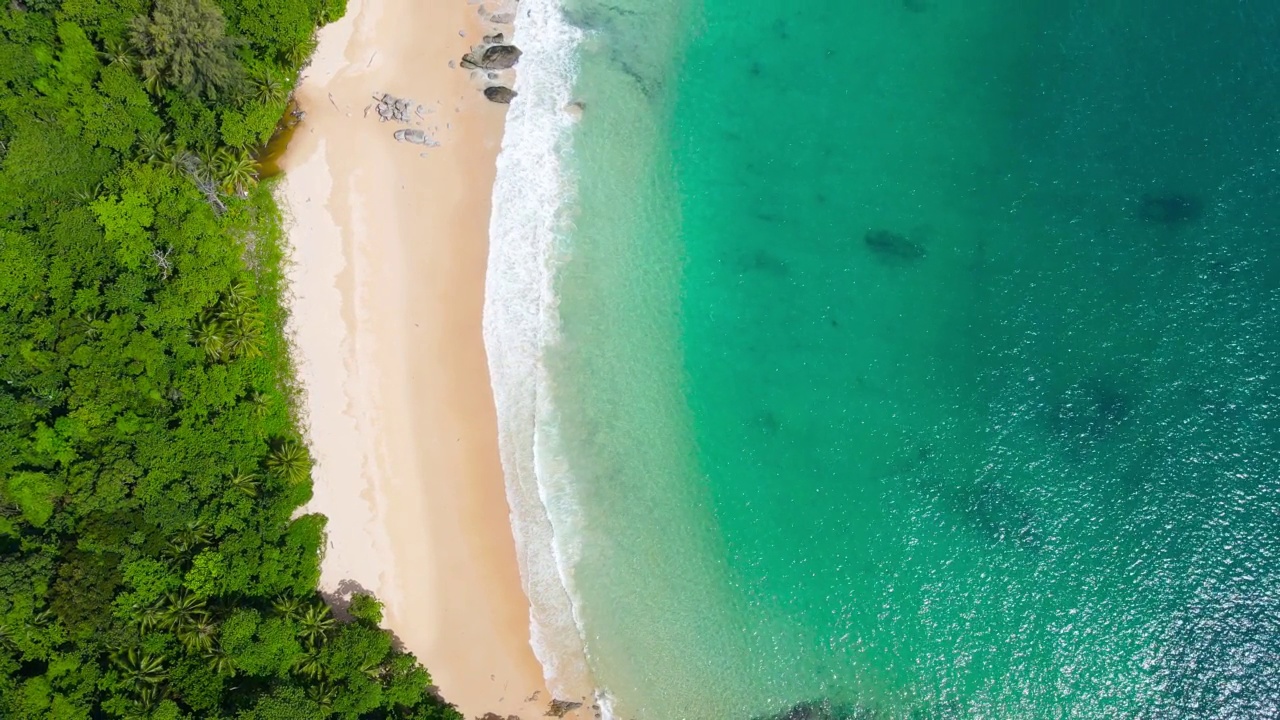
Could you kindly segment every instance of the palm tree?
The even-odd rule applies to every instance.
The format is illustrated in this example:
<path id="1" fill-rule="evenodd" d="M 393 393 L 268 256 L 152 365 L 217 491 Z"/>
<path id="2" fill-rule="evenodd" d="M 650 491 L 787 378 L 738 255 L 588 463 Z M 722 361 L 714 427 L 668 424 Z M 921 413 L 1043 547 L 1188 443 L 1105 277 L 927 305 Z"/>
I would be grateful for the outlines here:
<path id="1" fill-rule="evenodd" d="M 268 469 L 279 477 L 287 481 L 297 483 L 305 482 L 309 476 L 310 466 L 310 460 L 306 448 L 294 441 L 288 440 L 281 443 L 267 456 L 266 463 Z"/>
<path id="2" fill-rule="evenodd" d="M 92 340 L 100 334 L 99 325 L 99 320 L 96 314 L 91 311 L 88 311 L 75 316 L 69 320 L 68 327 L 71 333 L 79 334 L 83 335 L 86 339 Z"/>
<path id="3" fill-rule="evenodd" d="M 236 281 L 227 289 L 225 300 L 231 307 L 239 307 L 254 297 L 253 289 L 246 283 L 242 281 Z"/>
<path id="4" fill-rule="evenodd" d="M 191 617 L 189 624 L 179 626 L 175 632 L 179 640 L 190 652 L 210 653 L 213 649 L 218 627 L 206 613 Z"/>
<path id="5" fill-rule="evenodd" d="M 250 402 L 253 406 L 255 415 L 260 418 L 265 417 L 270 409 L 270 394 L 256 390 L 250 397 Z"/>
<path id="6" fill-rule="evenodd" d="M 248 189 L 257 184 L 258 167 L 256 162 L 247 150 L 234 151 L 224 148 L 215 153 L 213 166 L 221 188 L 224 193 L 234 193 L 242 196 L 246 194 Z"/>
<path id="7" fill-rule="evenodd" d="M 170 156 L 159 167 L 167 174 L 173 177 L 179 177 L 188 172 L 188 168 L 194 156 L 180 146 L 175 146 Z"/>
<path id="8" fill-rule="evenodd" d="M 312 646 L 306 650 L 294 663 L 294 670 L 305 677 L 315 680 L 321 679 L 325 673 L 325 668 L 321 661 L 321 651 L 318 647 Z"/>
<path id="9" fill-rule="evenodd" d="M 299 598 L 293 595 L 282 593 L 273 601 L 272 606 L 275 611 L 284 617 L 289 620 L 296 620 L 301 614 L 304 607 L 303 601 Z"/>
<path id="10" fill-rule="evenodd" d="M 238 473 L 229 480 L 231 486 L 243 494 L 250 498 L 255 498 L 258 494 L 259 482 L 255 474 L 249 473 Z"/>
<path id="11" fill-rule="evenodd" d="M 383 673 L 384 668 L 381 659 L 367 658 L 359 665 L 359 670 L 368 677 L 377 680 Z"/>
<path id="12" fill-rule="evenodd" d="M 215 315 L 207 314 L 198 321 L 194 331 L 194 340 L 205 352 L 208 359 L 216 361 L 223 358 L 225 347 L 225 330 L 220 320 Z"/>
<path id="13" fill-rule="evenodd" d="M 140 634 L 145 634 L 152 630 L 165 624 L 165 614 L 161 604 L 157 602 L 149 606 L 144 607 L 138 610 L 134 620 L 138 621 Z"/>
<path id="14" fill-rule="evenodd" d="M 287 89 L 284 84 L 269 68 L 260 68 L 251 75 L 249 82 L 252 99 L 262 104 L 267 105 L 283 102 L 287 96 Z"/>
<path id="15" fill-rule="evenodd" d="M 81 202 L 86 203 L 90 202 L 97 198 L 102 192 L 105 186 L 100 182 L 95 185 L 87 184 L 74 192 L 73 196 Z"/>
<path id="16" fill-rule="evenodd" d="M 146 686 L 136 690 L 136 703 L 139 709 L 146 713 L 150 712 L 155 706 L 161 698 L 162 693 L 160 687 L 156 686 Z"/>
<path id="17" fill-rule="evenodd" d="M 167 672 L 164 668 L 164 656 L 154 655 L 131 647 L 127 652 L 114 654 L 112 658 L 113 663 L 121 670 L 125 680 L 137 693 L 147 688 L 158 686 L 167 676 Z"/>
<path id="18" fill-rule="evenodd" d="M 16 638 L 15 634 L 9 625 L 4 623 L 0 623 L 0 647 L 12 649 L 16 646 Z"/>
<path id="19" fill-rule="evenodd" d="M 305 691 L 308 698 L 326 711 L 330 710 L 337 696 L 337 691 L 334 685 L 326 681 L 322 681 L 307 686 Z"/>
<path id="20" fill-rule="evenodd" d="M 240 307 L 234 311 L 222 314 L 222 324 L 225 334 L 225 350 L 234 357 L 255 358 L 261 356 L 263 349 L 263 339 L 264 325 L 257 311 Z"/>
<path id="21" fill-rule="evenodd" d="M 170 163 L 176 152 L 172 139 L 167 133 L 144 133 L 139 140 L 138 160 L 146 164 L 157 166 L 165 166 Z"/>
<path id="22" fill-rule="evenodd" d="M 226 676 L 234 676 L 236 671 L 233 663 L 230 657 L 219 647 L 215 646 L 205 653 L 205 657 L 209 665 L 209 669 L 216 674 Z"/>
<path id="23" fill-rule="evenodd" d="M 141 65 L 141 69 L 144 88 L 151 95 L 158 96 L 162 94 L 165 86 L 163 72 L 161 68 L 155 64 L 144 61 Z"/>
<path id="24" fill-rule="evenodd" d="M 299 629 L 299 636 L 312 645 L 317 645 L 324 637 L 326 633 L 336 626 L 336 621 L 331 615 L 328 606 L 323 604 L 312 604 L 306 608 L 298 619 Z"/>
<path id="25" fill-rule="evenodd" d="M 211 531 L 205 521 L 198 519 L 187 523 L 184 528 L 176 533 L 174 538 L 171 542 L 171 547 L 180 555 L 185 554 L 191 550 L 209 543 L 213 536 Z"/>
<path id="26" fill-rule="evenodd" d="M 135 58 L 127 44 L 119 40 L 113 39 L 105 42 L 104 50 L 98 53 L 100 59 L 108 65 L 119 65 L 127 69 L 132 69 L 135 63 Z"/>
<path id="27" fill-rule="evenodd" d="M 297 41 L 287 48 L 284 54 L 284 59 L 290 68 L 301 68 L 304 63 L 309 59 L 315 50 L 317 45 L 315 38 L 313 36 L 303 40 Z"/>
<path id="28" fill-rule="evenodd" d="M 184 591 L 180 593 L 169 593 L 165 598 L 162 608 L 161 618 L 164 626 L 173 629 L 188 628 L 198 623 L 201 618 L 207 617 L 205 601 L 191 593 Z"/>

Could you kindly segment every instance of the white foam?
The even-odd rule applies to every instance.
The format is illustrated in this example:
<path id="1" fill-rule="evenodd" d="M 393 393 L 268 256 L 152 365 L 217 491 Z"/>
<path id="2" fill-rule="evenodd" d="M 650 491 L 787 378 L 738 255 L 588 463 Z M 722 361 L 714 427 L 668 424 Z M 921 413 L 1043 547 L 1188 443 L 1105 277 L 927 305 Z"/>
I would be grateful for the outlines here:
<path id="1" fill-rule="evenodd" d="M 577 52 L 583 33 L 565 22 L 558 0 L 526 0 L 520 3 L 513 42 L 523 50 L 516 86 L 519 95 L 510 106 L 494 189 L 484 315 L 484 334 L 498 418 L 500 448 L 523 583 L 531 605 L 531 641 L 553 695 L 574 700 L 594 693 L 572 577 L 580 553 L 581 513 L 556 428 L 556 412 L 547 389 L 550 381 L 544 360 L 547 350 L 559 340 L 557 304 L 553 283 L 565 229 L 564 211 L 573 202 L 573 181 L 565 166 L 575 120 L 568 111 L 577 74 Z"/>

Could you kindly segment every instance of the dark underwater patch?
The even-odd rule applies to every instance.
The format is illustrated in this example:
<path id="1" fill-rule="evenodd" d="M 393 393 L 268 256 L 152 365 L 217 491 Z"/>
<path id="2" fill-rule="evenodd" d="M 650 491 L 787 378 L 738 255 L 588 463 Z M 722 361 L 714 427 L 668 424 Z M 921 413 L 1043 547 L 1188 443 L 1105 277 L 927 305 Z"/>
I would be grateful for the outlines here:
<path id="1" fill-rule="evenodd" d="M 1198 197 L 1184 193 L 1172 192 L 1171 193 L 1145 194 L 1140 197 L 1136 210 L 1136 216 L 1140 219 L 1152 224 L 1168 226 L 1177 226 L 1199 220 L 1204 215 L 1205 207 L 1204 202 Z"/>
<path id="2" fill-rule="evenodd" d="M 925 248 L 919 243 L 913 241 L 903 234 L 884 229 L 874 229 L 868 231 L 864 237 L 865 244 L 875 256 L 883 261 L 899 263 L 910 263 L 923 259 L 926 254 Z"/>

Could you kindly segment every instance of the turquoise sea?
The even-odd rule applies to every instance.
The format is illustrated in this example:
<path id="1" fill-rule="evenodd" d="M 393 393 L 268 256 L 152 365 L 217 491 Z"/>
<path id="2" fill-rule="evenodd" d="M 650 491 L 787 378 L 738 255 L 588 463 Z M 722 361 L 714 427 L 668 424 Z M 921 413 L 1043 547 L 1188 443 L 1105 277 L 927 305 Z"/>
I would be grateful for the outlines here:
<path id="1" fill-rule="evenodd" d="M 500 162 L 486 324 L 514 524 L 533 610 L 534 641 L 554 686 L 565 696 L 597 690 L 603 713 L 636 720 L 822 718 L 1280 718 L 1280 4 L 1273 0 L 523 0 L 515 40 L 527 50 Z"/>

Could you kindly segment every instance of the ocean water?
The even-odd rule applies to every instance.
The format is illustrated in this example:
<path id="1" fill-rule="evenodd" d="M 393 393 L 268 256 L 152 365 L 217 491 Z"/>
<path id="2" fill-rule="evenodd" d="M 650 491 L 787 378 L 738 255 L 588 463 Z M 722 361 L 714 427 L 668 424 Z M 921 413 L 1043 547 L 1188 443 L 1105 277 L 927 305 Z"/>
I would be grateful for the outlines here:
<path id="1" fill-rule="evenodd" d="M 1258 0 L 813 0 L 523 0 L 515 40 L 525 50 L 495 187 L 486 328 L 513 522 L 531 604 L 534 646 L 558 695 L 600 704 L 603 715 L 640 720 L 750 720 L 818 701 L 845 718 L 1280 718 L 1280 156 L 1280 4 Z"/>

